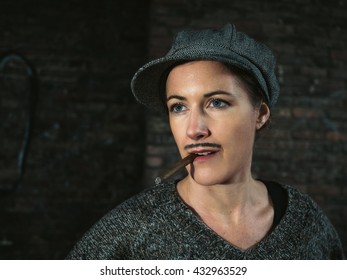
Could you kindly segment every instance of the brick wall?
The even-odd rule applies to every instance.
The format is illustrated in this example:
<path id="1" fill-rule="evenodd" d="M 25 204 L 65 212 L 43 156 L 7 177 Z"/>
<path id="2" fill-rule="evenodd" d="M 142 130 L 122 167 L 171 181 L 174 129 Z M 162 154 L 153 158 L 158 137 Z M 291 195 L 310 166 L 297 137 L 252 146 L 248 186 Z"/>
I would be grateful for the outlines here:
<path id="1" fill-rule="evenodd" d="M 256 143 L 253 170 L 256 176 L 266 179 L 272 179 L 291 184 L 308 193 L 323 207 L 337 229 L 347 250 L 347 193 L 346 189 L 347 177 L 347 128 L 346 124 L 347 88 L 347 3 L 342 1 L 298 0 L 294 1 L 282 0 L 265 1 L 249 0 L 242 1 L 218 0 L 197 0 L 193 1 L 177 0 L 152 0 L 149 57 L 156 57 L 166 53 L 175 33 L 182 28 L 222 27 L 227 21 L 236 24 L 238 29 L 265 43 L 274 50 L 278 63 L 278 73 L 281 83 L 281 94 L 278 104 L 272 112 L 273 125 L 271 130 L 266 132 Z M 150 184 L 161 169 L 170 164 L 179 158 L 174 143 L 166 126 L 166 120 L 155 114 L 151 114 L 147 125 L 149 133 L 147 148 L 147 166 L 144 180 Z"/>
<path id="2" fill-rule="evenodd" d="M 112 207 L 139 190 L 142 178 L 145 131 L 143 110 L 133 99 L 129 86 L 131 77 L 146 56 L 148 1 L 116 1 L 110 0 L 88 1 L 45 1 L 3 0 L 0 5 L 0 55 L 8 50 L 14 50 L 25 56 L 36 67 L 40 82 L 40 89 L 35 122 L 24 180 L 15 192 L 4 191 L 16 180 L 16 158 L 23 139 L 24 105 L 28 93 L 26 89 L 27 82 L 24 65 L 18 62 L 7 64 L 0 77 L 1 139 L 0 203 L 0 259 L 59 259 L 64 257 L 83 232 Z"/>

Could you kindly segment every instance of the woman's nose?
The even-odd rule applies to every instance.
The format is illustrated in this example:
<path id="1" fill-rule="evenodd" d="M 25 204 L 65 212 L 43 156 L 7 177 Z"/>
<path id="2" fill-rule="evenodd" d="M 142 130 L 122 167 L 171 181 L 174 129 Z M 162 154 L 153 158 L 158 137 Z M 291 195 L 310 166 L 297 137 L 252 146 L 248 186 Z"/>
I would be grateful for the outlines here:
<path id="1" fill-rule="evenodd" d="M 199 140 L 208 137 L 210 134 L 210 132 L 207 125 L 206 118 L 203 113 L 198 110 L 192 110 L 189 117 L 188 121 L 187 132 L 187 136 L 193 140 Z"/>

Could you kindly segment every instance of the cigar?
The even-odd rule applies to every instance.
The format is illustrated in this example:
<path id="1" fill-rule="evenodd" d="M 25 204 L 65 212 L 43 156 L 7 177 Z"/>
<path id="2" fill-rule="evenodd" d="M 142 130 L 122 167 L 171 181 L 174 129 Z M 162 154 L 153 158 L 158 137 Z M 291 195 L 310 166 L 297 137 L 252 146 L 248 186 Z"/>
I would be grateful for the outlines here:
<path id="1" fill-rule="evenodd" d="M 186 157 L 182 159 L 167 170 L 163 172 L 155 179 L 155 183 L 158 184 L 159 184 L 165 180 L 166 180 L 174 175 L 180 170 L 189 164 L 193 162 L 193 160 L 198 156 L 195 154 L 191 154 Z"/>

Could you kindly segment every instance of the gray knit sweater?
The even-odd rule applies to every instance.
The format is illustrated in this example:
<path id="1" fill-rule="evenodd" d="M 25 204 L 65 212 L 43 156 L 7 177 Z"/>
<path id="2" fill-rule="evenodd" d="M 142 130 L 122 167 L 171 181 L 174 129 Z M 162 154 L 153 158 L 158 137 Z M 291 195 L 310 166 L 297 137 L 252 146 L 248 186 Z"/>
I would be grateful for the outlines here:
<path id="1" fill-rule="evenodd" d="M 255 246 L 244 251 L 233 246 L 218 235 L 199 219 L 189 207 L 181 200 L 176 191 L 175 183 L 171 182 L 150 188 L 131 198 L 112 210 L 95 224 L 74 247 L 66 259 L 239 259 L 343 259 L 344 255 L 338 235 L 326 216 L 320 208 L 306 195 L 289 186 L 278 185 L 286 190 L 288 195 L 288 202 L 286 211 L 279 223 L 270 234 Z"/>

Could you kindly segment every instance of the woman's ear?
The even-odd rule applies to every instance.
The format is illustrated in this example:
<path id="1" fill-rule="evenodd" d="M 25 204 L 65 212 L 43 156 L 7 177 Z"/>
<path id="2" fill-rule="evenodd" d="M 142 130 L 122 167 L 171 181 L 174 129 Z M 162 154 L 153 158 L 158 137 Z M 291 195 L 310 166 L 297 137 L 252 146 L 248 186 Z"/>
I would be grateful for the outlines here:
<path id="1" fill-rule="evenodd" d="M 270 110 L 267 104 L 263 102 L 262 102 L 260 106 L 258 111 L 258 115 L 256 125 L 256 129 L 258 130 L 262 128 L 265 123 L 269 120 L 270 116 Z"/>

